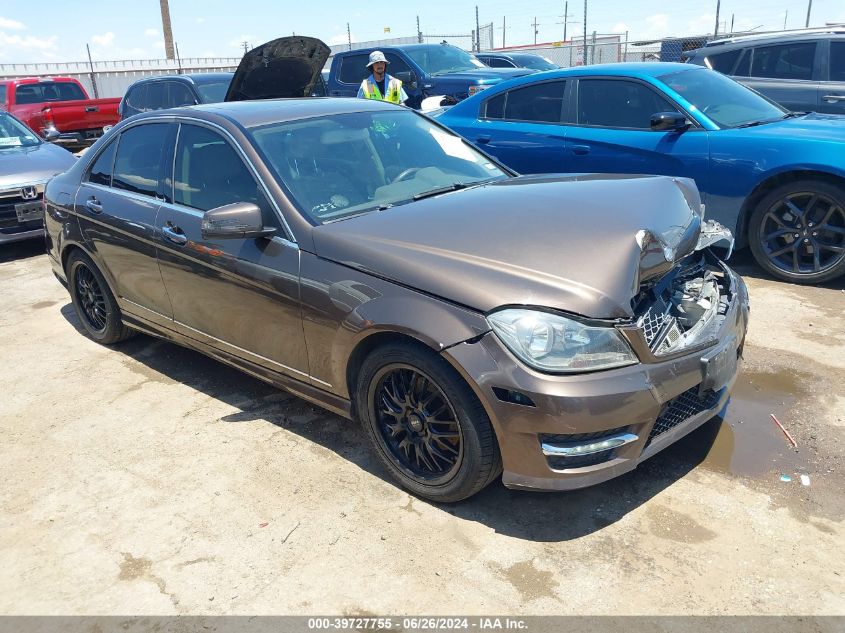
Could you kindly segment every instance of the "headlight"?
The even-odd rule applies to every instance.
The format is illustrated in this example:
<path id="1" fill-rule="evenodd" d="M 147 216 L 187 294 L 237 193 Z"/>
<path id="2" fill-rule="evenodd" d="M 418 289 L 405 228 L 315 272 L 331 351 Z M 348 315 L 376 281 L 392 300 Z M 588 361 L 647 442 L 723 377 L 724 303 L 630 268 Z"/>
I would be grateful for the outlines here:
<path id="1" fill-rule="evenodd" d="M 495 332 L 512 353 L 533 368 L 546 372 L 567 373 L 613 368 L 636 363 L 637 359 L 619 332 L 611 327 L 592 327 L 562 316 L 531 309 L 504 309 L 488 316 L 488 320 Z"/>
<path id="2" fill-rule="evenodd" d="M 468 87 L 468 96 L 472 96 L 483 90 L 484 90 L 489 86 L 479 85 L 473 85 Z"/>

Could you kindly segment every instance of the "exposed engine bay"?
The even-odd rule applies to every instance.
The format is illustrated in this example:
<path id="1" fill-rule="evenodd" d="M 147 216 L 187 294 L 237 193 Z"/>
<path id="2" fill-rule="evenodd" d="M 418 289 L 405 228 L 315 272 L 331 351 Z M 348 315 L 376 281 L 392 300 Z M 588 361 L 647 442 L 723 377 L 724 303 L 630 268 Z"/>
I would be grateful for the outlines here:
<path id="1" fill-rule="evenodd" d="M 717 258 L 708 251 L 696 251 L 681 261 L 668 273 L 651 286 L 642 290 L 633 301 L 637 326 L 641 328 L 652 352 L 657 356 L 675 353 L 686 348 L 702 345 L 715 338 L 727 312 L 731 299 L 729 282 L 724 269 Z"/>

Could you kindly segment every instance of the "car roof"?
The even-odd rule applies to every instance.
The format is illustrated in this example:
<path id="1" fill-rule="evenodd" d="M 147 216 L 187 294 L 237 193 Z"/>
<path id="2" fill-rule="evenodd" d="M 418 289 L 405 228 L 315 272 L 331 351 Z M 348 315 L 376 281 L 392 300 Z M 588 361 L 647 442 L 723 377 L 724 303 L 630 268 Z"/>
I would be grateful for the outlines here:
<path id="1" fill-rule="evenodd" d="M 619 76 L 649 78 L 658 77 L 669 73 L 681 71 L 700 70 L 702 67 L 683 63 L 667 62 L 625 62 L 619 63 L 601 64 L 549 70 L 517 78 L 510 81 L 523 83 L 560 77 L 593 76 Z M 508 81 L 508 85 L 514 84 Z"/>
<path id="2" fill-rule="evenodd" d="M 713 49 L 733 46 L 740 47 L 745 47 L 750 44 L 763 43 L 769 44 L 773 43 L 803 41 L 818 39 L 829 39 L 833 37 L 845 37 L 845 27 L 838 28 L 801 30 L 786 32 L 747 35 L 717 39 L 707 43 L 695 52 L 708 52 Z"/>
<path id="3" fill-rule="evenodd" d="M 338 98 L 307 97 L 303 98 L 277 99 L 223 102 L 194 106 L 187 108 L 175 108 L 152 111 L 131 118 L 135 120 L 186 116 L 213 121 L 222 118 L 245 128 L 250 128 L 275 123 L 292 121 L 315 117 L 328 116 L 357 112 L 380 111 L 408 111 L 408 109 L 385 102 L 374 100 Z"/>
<path id="4" fill-rule="evenodd" d="M 133 82 L 132 86 L 148 82 L 167 80 L 178 81 L 196 84 L 216 82 L 223 80 L 231 80 L 235 72 L 214 72 L 212 73 L 194 73 L 150 76 L 141 78 Z"/>

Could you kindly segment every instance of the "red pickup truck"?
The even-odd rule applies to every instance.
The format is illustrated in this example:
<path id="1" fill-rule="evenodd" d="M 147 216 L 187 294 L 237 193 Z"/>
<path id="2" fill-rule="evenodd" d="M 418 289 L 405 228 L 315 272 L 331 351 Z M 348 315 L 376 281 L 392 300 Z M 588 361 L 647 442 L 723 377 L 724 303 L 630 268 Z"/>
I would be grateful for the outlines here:
<path id="1" fill-rule="evenodd" d="M 63 77 L 49 78 L 29 78 L 0 80 L 0 109 L 6 110 L 24 122 L 33 130 L 48 140 L 71 149 L 75 149 L 90 146 L 103 134 L 103 127 L 113 125 L 119 120 L 117 110 L 120 98 L 90 99 L 81 84 L 75 79 Z"/>

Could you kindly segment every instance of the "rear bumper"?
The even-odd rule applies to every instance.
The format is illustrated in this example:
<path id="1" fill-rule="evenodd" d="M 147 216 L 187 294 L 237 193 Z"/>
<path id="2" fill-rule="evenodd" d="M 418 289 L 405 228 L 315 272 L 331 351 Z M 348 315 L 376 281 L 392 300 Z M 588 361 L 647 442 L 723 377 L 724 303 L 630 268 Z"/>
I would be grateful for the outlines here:
<path id="1" fill-rule="evenodd" d="M 701 390 L 705 375 L 703 359 L 724 352 L 722 358 L 739 359 L 747 327 L 748 311 L 747 289 L 739 277 L 732 273 L 733 298 L 720 330 L 717 344 L 699 352 L 660 362 L 645 362 L 613 370 L 571 376 L 549 375 L 533 371 L 512 356 L 492 332 L 476 343 L 458 345 L 443 352 L 470 383 L 483 403 L 496 431 L 504 466 L 503 483 L 510 488 L 565 490 L 591 486 L 628 472 L 710 419 L 727 405 L 738 371 L 738 365 L 712 390 Z M 555 456 L 555 449 L 599 443 L 611 439 L 618 444 L 610 449 L 574 457 Z M 502 399 L 501 394 L 508 391 L 517 392 L 528 399 Z"/>

